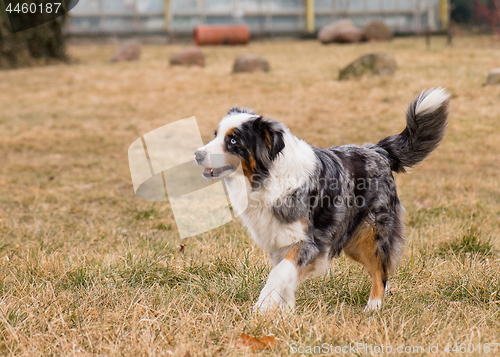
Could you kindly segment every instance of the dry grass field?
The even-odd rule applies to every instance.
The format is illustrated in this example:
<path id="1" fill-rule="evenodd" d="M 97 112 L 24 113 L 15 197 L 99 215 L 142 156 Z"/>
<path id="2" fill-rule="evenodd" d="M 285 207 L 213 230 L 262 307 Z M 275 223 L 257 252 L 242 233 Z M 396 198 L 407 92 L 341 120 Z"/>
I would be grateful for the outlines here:
<path id="1" fill-rule="evenodd" d="M 410 346 L 403 355 L 465 355 L 452 351 L 444 353 L 445 344 L 465 344 L 472 355 L 495 355 L 493 345 L 486 351 L 484 344 L 500 342 L 500 87 L 483 87 L 488 69 L 500 66 L 500 46 L 489 37 L 457 38 L 453 47 L 446 47 L 444 38 L 433 39 L 431 49 L 426 49 L 423 39 L 404 38 L 388 43 L 324 46 L 314 41 L 284 41 L 255 42 L 245 47 L 206 47 L 206 68 L 169 67 L 167 59 L 185 45 L 145 45 L 140 62 L 109 64 L 115 45 L 81 45 L 68 48 L 75 64 L 0 71 L 0 354 L 34 356 L 229 356 L 255 354 L 278 356 L 293 354 L 289 344 L 311 347 L 325 343 L 334 347 L 360 343 L 379 346 Z M 255 246 L 239 221 L 195 237 L 180 240 L 169 204 L 139 201 L 134 195 L 126 156 L 129 145 L 143 134 L 177 119 L 196 116 L 205 142 L 211 139 L 214 126 L 232 105 L 247 106 L 287 124 L 296 135 L 317 146 L 373 142 L 404 129 L 406 104 L 423 89 L 443 85 L 452 95 L 452 110 L 448 134 L 439 149 L 409 174 L 396 176 L 400 197 L 407 211 L 407 244 L 404 257 L 390 282 L 390 291 L 380 312 L 362 313 L 369 291 L 369 278 L 360 266 L 342 257 L 333 261 L 328 276 L 309 280 L 299 288 L 295 314 L 256 316 L 250 312 L 271 267 L 266 254 Z M 338 70 L 362 54 L 383 51 L 393 53 L 399 64 L 396 76 L 337 82 Z M 272 63 L 270 73 L 230 74 L 235 55 L 248 52 L 264 55 Z M 234 345 L 242 333 L 257 337 L 273 334 L 277 342 L 270 350 L 249 352 Z M 429 347 L 439 344 L 439 354 L 429 353 Z M 375 355 L 369 351 L 357 351 L 356 356 Z"/>

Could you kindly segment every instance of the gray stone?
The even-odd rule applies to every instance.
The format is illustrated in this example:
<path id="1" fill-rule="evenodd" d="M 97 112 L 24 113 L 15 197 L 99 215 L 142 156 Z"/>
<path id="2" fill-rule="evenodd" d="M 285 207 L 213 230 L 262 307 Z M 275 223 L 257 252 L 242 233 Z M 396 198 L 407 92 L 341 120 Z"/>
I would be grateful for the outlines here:
<path id="1" fill-rule="evenodd" d="M 500 85 L 500 68 L 490 70 L 488 75 L 486 85 Z"/>
<path id="2" fill-rule="evenodd" d="M 364 32 L 360 29 L 354 26 L 354 25 L 350 19 L 343 20 L 337 21 L 325 26 L 319 31 L 318 35 L 318 39 L 324 44 L 335 42 L 342 43 L 351 43 L 360 42 L 364 36 Z"/>
<path id="3" fill-rule="evenodd" d="M 365 27 L 365 36 L 366 40 L 371 41 L 388 41 L 392 40 L 393 36 L 393 32 L 391 28 L 381 21 L 373 21 Z"/>
<path id="4" fill-rule="evenodd" d="M 364 31 L 356 27 L 352 26 L 353 27 L 347 27 L 340 29 L 337 33 L 334 38 L 334 42 L 339 43 L 357 43 L 362 41 L 364 37 Z"/>
<path id="5" fill-rule="evenodd" d="M 362 56 L 351 63 L 339 72 L 339 80 L 347 80 L 355 78 L 359 78 L 366 75 L 393 75 L 397 67 L 395 59 L 391 54 L 385 53 L 375 53 Z"/>
<path id="6" fill-rule="evenodd" d="M 141 49 L 140 44 L 134 40 L 125 42 L 120 48 L 118 48 L 113 56 L 109 61 L 113 62 L 132 61 L 140 59 Z"/>
<path id="7" fill-rule="evenodd" d="M 264 58 L 253 54 L 244 54 L 237 57 L 234 63 L 233 69 L 233 73 L 246 72 L 262 71 L 266 72 L 270 70 L 270 66 L 268 61 Z"/>
<path id="8" fill-rule="evenodd" d="M 194 65 L 204 67 L 205 63 L 205 56 L 203 52 L 199 49 L 195 47 L 193 47 L 185 50 L 172 56 L 170 60 L 170 65 L 180 65 L 189 66 Z"/>

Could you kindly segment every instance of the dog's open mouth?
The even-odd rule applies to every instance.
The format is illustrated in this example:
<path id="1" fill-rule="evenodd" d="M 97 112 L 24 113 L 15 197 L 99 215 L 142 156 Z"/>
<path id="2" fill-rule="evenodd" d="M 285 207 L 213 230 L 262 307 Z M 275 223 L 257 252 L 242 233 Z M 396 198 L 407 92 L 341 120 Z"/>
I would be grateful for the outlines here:
<path id="1" fill-rule="evenodd" d="M 236 166 L 232 165 L 226 165 L 218 168 L 205 168 L 203 174 L 204 178 L 216 178 L 220 176 L 224 173 L 228 171 L 234 171 Z"/>

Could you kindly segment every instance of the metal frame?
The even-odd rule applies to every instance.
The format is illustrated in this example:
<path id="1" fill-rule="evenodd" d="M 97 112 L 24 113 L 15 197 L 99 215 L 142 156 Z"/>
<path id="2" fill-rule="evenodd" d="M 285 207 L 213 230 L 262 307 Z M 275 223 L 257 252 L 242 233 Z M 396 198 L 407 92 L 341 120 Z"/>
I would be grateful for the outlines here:
<path id="1" fill-rule="evenodd" d="M 227 19 L 227 22 L 239 24 L 245 23 L 245 19 L 253 19 L 249 25 L 253 34 L 293 33 L 298 34 L 307 32 L 312 33 L 320 28 L 325 22 L 349 17 L 361 27 L 374 18 L 392 20 L 392 28 L 398 32 L 414 32 L 433 31 L 438 30 L 438 22 L 444 28 L 442 21 L 438 13 L 443 0 L 392 0 L 393 6 L 389 8 L 386 0 L 378 0 L 378 9 L 370 9 L 369 4 L 373 5 L 376 0 L 362 0 L 362 8 L 352 9 L 352 4 L 350 0 L 331 0 L 329 8 L 320 7 L 314 0 L 302 0 L 302 7 L 276 9 L 275 0 L 255 0 L 257 10 L 241 10 L 243 0 L 231 0 L 229 9 L 222 11 L 215 11 L 207 10 L 207 3 L 215 0 L 195 0 L 196 10 L 175 10 L 173 5 L 177 1 L 181 4 L 179 0 L 163 0 L 163 6 L 166 11 L 158 11 L 122 13 L 104 13 L 103 0 L 98 0 L 99 10 L 95 12 L 71 12 L 69 26 L 66 31 L 70 34 L 143 34 L 168 32 L 182 34 L 191 34 L 194 24 L 214 23 L 214 19 Z M 115 31 L 108 31 L 101 25 L 110 19 L 123 19 L 128 25 Z M 100 25 L 96 28 L 79 28 L 74 24 L 83 19 L 96 22 Z M 146 27 L 147 20 L 156 18 L 164 23 L 155 30 Z M 137 10 L 137 4 L 142 0 L 131 0 Z M 290 20 L 288 25 L 283 25 L 288 17 Z M 182 25 L 182 20 L 186 20 L 186 25 Z M 78 7 L 85 3 L 81 1 Z M 427 25 L 422 24 L 424 19 Z"/>

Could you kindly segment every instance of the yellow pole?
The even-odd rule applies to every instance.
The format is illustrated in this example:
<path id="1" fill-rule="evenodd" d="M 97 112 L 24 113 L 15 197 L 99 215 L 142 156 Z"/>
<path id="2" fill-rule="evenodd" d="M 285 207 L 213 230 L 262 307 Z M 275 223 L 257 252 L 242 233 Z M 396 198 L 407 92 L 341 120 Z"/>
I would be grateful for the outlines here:
<path id="1" fill-rule="evenodd" d="M 167 32 L 169 29 L 169 22 L 170 4 L 170 0 L 164 0 L 164 28 Z"/>
<path id="2" fill-rule="evenodd" d="M 448 0 L 440 0 L 440 17 L 442 24 L 444 30 L 448 29 L 449 21 L 449 7 Z"/>
<path id="3" fill-rule="evenodd" d="M 306 28 L 308 33 L 314 33 L 315 31 L 315 21 L 314 4 L 314 0 L 306 0 Z"/>

